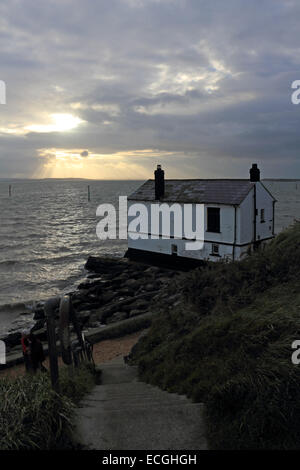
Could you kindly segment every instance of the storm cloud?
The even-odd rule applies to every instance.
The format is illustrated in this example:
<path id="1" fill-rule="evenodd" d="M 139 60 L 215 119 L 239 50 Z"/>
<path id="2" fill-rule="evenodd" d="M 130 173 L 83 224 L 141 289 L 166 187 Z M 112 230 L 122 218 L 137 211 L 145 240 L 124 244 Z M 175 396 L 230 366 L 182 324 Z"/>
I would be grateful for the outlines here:
<path id="1" fill-rule="evenodd" d="M 163 164 L 169 177 L 247 177 L 250 162 L 258 162 L 265 177 L 299 177 L 300 107 L 291 103 L 291 83 L 300 78 L 300 48 L 298 44 L 298 34 L 300 27 L 300 4 L 296 1 L 263 0 L 247 2 L 240 0 L 122 0 L 49 0 L 43 3 L 32 0 L 11 0 L 0 4 L 0 79 L 6 83 L 6 105 L 0 105 L 0 177 L 34 177 L 49 176 L 48 169 L 54 169 L 56 161 L 62 161 L 68 177 L 67 160 L 82 174 L 90 176 L 88 168 L 93 168 L 91 178 L 148 178 L 157 162 Z"/>

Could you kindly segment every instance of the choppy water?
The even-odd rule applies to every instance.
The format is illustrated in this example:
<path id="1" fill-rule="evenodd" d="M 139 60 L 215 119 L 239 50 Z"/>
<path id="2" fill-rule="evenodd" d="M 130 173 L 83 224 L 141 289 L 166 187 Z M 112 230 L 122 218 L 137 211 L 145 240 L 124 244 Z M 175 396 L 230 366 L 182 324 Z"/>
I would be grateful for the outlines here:
<path id="1" fill-rule="evenodd" d="M 95 216 L 98 204 L 111 202 L 117 206 L 118 195 L 128 195 L 140 185 L 140 181 L 34 180 L 17 180 L 15 181 L 0 181 L 0 333 L 4 331 L 20 313 L 24 312 L 33 299 L 42 301 L 53 295 L 72 289 L 84 275 L 84 265 L 88 255 L 102 255 L 123 256 L 127 246 L 127 241 L 114 240 L 100 241 L 96 235 L 96 225 L 99 219 Z M 289 182 L 267 181 L 266 185 L 278 200 L 276 211 L 276 232 L 291 224 L 295 218 L 300 219 L 300 182 Z M 89 184 L 91 191 L 91 202 L 87 201 L 87 188 Z M 8 197 L 8 185 L 12 184 L 12 197 Z M 24 318 L 17 318 L 22 322 Z"/>
<path id="2" fill-rule="evenodd" d="M 96 207 L 102 203 L 112 203 L 117 205 L 119 195 L 128 195 L 142 183 L 133 181 L 41 180 L 17 180 L 19 181 L 0 182 L 0 327 L 0 333 L 20 313 L 26 311 L 26 305 L 30 305 L 32 300 L 42 300 L 72 288 L 84 276 L 84 265 L 89 255 L 102 255 L 123 256 L 127 246 L 126 240 L 114 240 L 100 241 L 96 235 L 96 225 L 99 220 L 96 216 Z M 12 184 L 12 197 L 8 197 L 8 185 Z M 87 198 L 88 185 L 90 185 L 91 201 Z"/>

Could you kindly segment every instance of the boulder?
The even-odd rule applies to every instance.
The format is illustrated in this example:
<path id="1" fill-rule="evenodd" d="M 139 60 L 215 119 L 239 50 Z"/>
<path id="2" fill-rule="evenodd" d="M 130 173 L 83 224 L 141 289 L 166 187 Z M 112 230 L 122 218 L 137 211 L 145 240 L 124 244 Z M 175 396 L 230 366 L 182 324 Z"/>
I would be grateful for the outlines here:
<path id="1" fill-rule="evenodd" d="M 31 329 L 31 333 L 32 333 L 39 330 L 43 328 L 45 324 L 45 319 L 41 319 L 40 321 L 39 319 Z"/>
<path id="2" fill-rule="evenodd" d="M 92 271 L 95 273 L 102 273 L 100 274 L 112 273 L 115 275 L 122 273 L 124 266 L 126 266 L 127 261 L 123 259 L 102 258 L 90 256 L 87 261 L 85 267 L 88 271 Z"/>
<path id="3" fill-rule="evenodd" d="M 77 312 L 77 317 L 78 321 L 82 324 L 84 324 L 88 321 L 89 321 L 91 315 L 91 311 L 87 310 L 83 311 L 82 311 L 78 313 Z"/>
<path id="4" fill-rule="evenodd" d="M 42 341 L 47 341 L 48 337 L 47 339 L 47 328 L 45 327 L 43 328 L 42 328 L 38 330 L 34 331 L 34 335 L 39 339 Z M 33 332 L 32 329 L 31 332 Z"/>
<path id="5" fill-rule="evenodd" d="M 44 308 L 42 307 L 43 308 L 39 308 L 34 311 L 33 321 L 34 320 L 40 320 L 45 318 Z"/>
<path id="6" fill-rule="evenodd" d="M 124 282 L 124 286 L 135 289 L 139 287 L 140 287 L 141 283 L 141 280 L 129 279 L 128 280 Z"/>
<path id="7" fill-rule="evenodd" d="M 7 346 L 10 348 L 20 344 L 21 340 L 21 333 L 19 332 L 15 332 L 7 335 L 6 337 L 2 338 Z"/>
<path id="8" fill-rule="evenodd" d="M 121 321 L 127 318 L 127 314 L 123 312 L 115 312 L 113 315 L 108 318 L 107 318 L 106 322 L 107 324 L 115 322 Z"/>
<path id="9" fill-rule="evenodd" d="M 144 288 L 145 291 L 156 291 L 156 289 L 157 289 L 155 284 L 151 284 L 149 283 L 145 285 Z"/>
<path id="10" fill-rule="evenodd" d="M 105 304 L 115 299 L 116 294 L 114 292 L 110 291 L 106 292 L 104 292 L 101 299 L 103 303 L 104 304 Z"/>
<path id="11" fill-rule="evenodd" d="M 134 307 L 132 308 L 142 310 L 147 310 L 149 306 L 149 302 L 145 300 L 141 299 L 139 299 L 131 305 Z"/>
<path id="12" fill-rule="evenodd" d="M 146 313 L 143 311 L 138 309 L 134 309 L 130 311 L 129 316 L 130 317 L 132 317 L 140 315 L 143 313 Z"/>

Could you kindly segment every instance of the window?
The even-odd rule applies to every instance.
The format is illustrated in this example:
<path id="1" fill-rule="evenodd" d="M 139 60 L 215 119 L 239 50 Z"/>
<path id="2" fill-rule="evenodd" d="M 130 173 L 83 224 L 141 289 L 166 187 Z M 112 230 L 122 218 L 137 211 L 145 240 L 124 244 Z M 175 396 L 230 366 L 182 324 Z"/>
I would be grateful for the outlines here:
<path id="1" fill-rule="evenodd" d="M 210 232 L 220 232 L 220 208 L 214 208 L 210 207 L 208 208 L 207 209 L 207 231 Z"/>
<path id="2" fill-rule="evenodd" d="M 265 222 L 265 209 L 261 209 L 260 212 L 260 222 L 263 223 Z"/>
<path id="3" fill-rule="evenodd" d="M 211 254 L 215 256 L 219 256 L 219 245 L 217 244 L 212 244 L 212 252 Z"/>
<path id="4" fill-rule="evenodd" d="M 172 243 L 171 248 L 172 255 L 177 255 L 177 245 L 173 244 Z"/>

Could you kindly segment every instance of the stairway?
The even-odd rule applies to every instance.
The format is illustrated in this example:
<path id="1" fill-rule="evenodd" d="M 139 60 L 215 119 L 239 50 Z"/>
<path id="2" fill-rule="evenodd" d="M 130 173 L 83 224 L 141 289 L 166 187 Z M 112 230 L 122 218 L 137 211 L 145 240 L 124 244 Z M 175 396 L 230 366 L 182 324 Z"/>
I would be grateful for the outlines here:
<path id="1" fill-rule="evenodd" d="M 169 393 L 145 383 L 138 381 L 136 368 L 125 365 L 122 357 L 101 365 L 102 375 L 102 383 L 94 388 L 92 392 L 82 401 L 77 413 L 77 429 L 78 439 L 86 448 L 100 450 L 199 450 L 207 448 L 203 415 L 203 404 L 193 403 L 184 396 Z"/>

